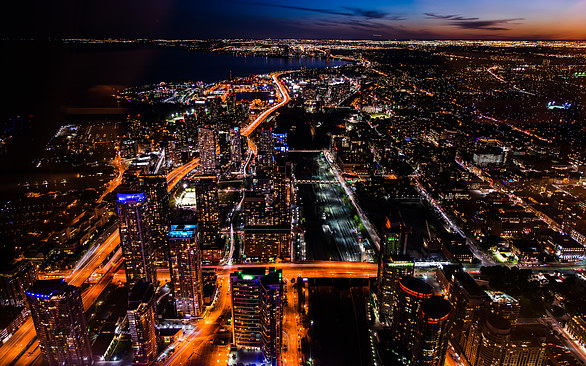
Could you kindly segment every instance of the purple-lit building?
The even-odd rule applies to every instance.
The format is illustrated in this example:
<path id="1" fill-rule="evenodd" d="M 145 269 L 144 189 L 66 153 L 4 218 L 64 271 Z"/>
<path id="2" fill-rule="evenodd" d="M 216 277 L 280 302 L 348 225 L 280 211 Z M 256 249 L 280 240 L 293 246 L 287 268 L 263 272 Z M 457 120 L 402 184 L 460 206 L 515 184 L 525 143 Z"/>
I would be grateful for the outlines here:
<path id="1" fill-rule="evenodd" d="M 92 353 L 84 314 L 84 310 L 80 291 L 78 287 L 67 284 L 64 280 L 58 279 L 36 281 L 26 292 L 27 300 L 30 308 L 41 350 L 46 363 L 50 366 L 84 366 L 93 364 Z"/>
<path id="2" fill-rule="evenodd" d="M 154 266 L 155 259 L 150 228 L 150 219 L 147 196 L 143 192 L 135 191 L 122 192 L 117 194 L 117 200 L 118 214 L 120 218 L 120 238 L 124 258 L 127 282 L 129 287 L 141 280 L 153 283 L 156 283 L 156 272 Z"/>

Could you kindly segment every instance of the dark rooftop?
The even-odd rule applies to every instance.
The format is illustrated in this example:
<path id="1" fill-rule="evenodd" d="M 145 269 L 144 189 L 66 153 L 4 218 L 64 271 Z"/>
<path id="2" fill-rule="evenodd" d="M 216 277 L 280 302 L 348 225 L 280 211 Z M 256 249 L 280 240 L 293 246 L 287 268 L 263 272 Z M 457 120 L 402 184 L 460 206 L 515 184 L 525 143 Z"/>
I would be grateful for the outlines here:
<path id="1" fill-rule="evenodd" d="M 433 296 L 423 302 L 421 310 L 424 315 L 428 318 L 435 319 L 441 319 L 449 315 L 451 311 L 452 307 L 451 303 L 447 300 L 441 296 Z"/>
<path id="2" fill-rule="evenodd" d="M 454 273 L 454 279 L 458 281 L 458 282 L 468 294 L 469 296 L 474 297 L 482 297 L 486 296 L 486 294 L 468 273 L 464 271 Z"/>
<path id="3" fill-rule="evenodd" d="M 38 280 L 26 291 L 27 295 L 34 297 L 46 298 L 50 298 L 54 293 L 62 291 L 68 286 L 64 279 L 51 279 L 49 280 Z"/>
<path id="4" fill-rule="evenodd" d="M 432 287 L 424 281 L 418 278 L 410 276 L 406 276 L 400 279 L 400 285 L 406 289 L 409 294 L 410 291 L 416 294 L 413 295 L 427 297 L 431 296 L 432 292 Z"/>
<path id="5" fill-rule="evenodd" d="M 4 306 L 0 307 L 0 330 L 6 328 L 24 309 L 24 307 Z"/>
<path id="6" fill-rule="evenodd" d="M 151 300 L 154 295 L 154 288 L 152 284 L 148 282 L 143 281 L 139 281 L 134 285 L 130 291 L 128 299 L 129 303 L 128 309 L 131 310 L 135 309 L 143 303 L 147 303 Z"/>
<path id="7" fill-rule="evenodd" d="M 486 323 L 489 329 L 494 332 L 502 334 L 506 334 L 511 332 L 511 323 L 506 319 L 500 316 L 495 315 L 491 315 L 487 318 Z"/>

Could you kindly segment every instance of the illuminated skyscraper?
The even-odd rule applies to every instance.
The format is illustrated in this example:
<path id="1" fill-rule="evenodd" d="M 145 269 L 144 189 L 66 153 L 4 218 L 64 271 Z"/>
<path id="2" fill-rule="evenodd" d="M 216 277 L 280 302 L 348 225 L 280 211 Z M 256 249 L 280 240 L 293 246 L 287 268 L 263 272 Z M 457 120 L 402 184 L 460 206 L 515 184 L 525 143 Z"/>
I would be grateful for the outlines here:
<path id="1" fill-rule="evenodd" d="M 281 270 L 261 268 L 246 268 L 232 273 L 230 277 L 232 300 L 233 342 L 238 347 L 249 347 L 261 350 L 266 362 L 276 365 L 280 357 L 280 351 L 282 327 L 282 302 L 283 290 L 281 280 Z"/>
<path id="2" fill-rule="evenodd" d="M 469 274 L 460 270 L 452 274 L 449 297 L 454 307 L 454 323 L 452 327 L 452 336 L 454 347 L 465 353 L 466 349 L 471 347 L 472 335 L 472 327 L 479 320 L 482 308 L 486 302 L 487 296 L 480 287 Z"/>
<path id="3" fill-rule="evenodd" d="M 274 153 L 274 140 L 273 136 L 272 129 L 265 129 L 263 128 L 260 132 L 258 148 L 257 160 L 258 164 L 261 168 L 265 168 L 272 167 L 273 163 Z"/>
<path id="4" fill-rule="evenodd" d="M 217 133 L 217 144 L 219 151 L 219 155 L 217 156 L 218 166 L 221 170 L 228 164 L 230 163 L 231 151 L 231 144 L 230 135 L 228 131 L 219 130 Z"/>
<path id="5" fill-rule="evenodd" d="M 272 180 L 274 198 L 273 199 L 273 224 L 279 226 L 291 226 L 291 184 L 290 180 L 291 176 L 291 162 L 281 157 L 278 157 L 275 161 L 275 165 Z"/>
<path id="6" fill-rule="evenodd" d="M 383 246 L 384 254 L 393 255 L 404 254 L 406 251 L 407 238 L 408 234 L 403 224 L 399 222 L 392 223 L 387 216 L 385 223 L 383 227 Z"/>
<path id="7" fill-rule="evenodd" d="M 261 338 L 260 329 L 260 281 L 266 272 L 265 268 L 249 268 L 237 271 L 231 274 L 230 280 L 232 303 L 233 339 L 233 343 L 239 347 L 255 347 L 260 348 L 260 342 Z"/>
<path id="8" fill-rule="evenodd" d="M 171 225 L 171 229 L 168 234 L 171 267 L 170 266 L 171 280 L 173 288 L 177 311 L 180 316 L 187 317 L 197 316 L 201 314 L 203 303 L 203 289 L 201 265 L 201 254 L 197 242 L 197 229 L 196 225 Z"/>
<path id="9" fill-rule="evenodd" d="M 468 359 L 473 366 L 485 366 L 500 365 L 508 346 L 512 329 L 511 324 L 508 320 L 500 316 L 494 315 L 489 315 L 476 330 L 475 342 L 477 347 L 473 347 L 473 352 L 469 355 Z"/>
<path id="10" fill-rule="evenodd" d="M 260 141 L 258 149 L 259 153 L 268 153 L 272 156 L 274 152 L 274 139 L 272 129 L 266 129 L 262 128 L 260 132 Z"/>
<path id="11" fill-rule="evenodd" d="M 26 292 L 27 300 L 30 308 L 41 350 L 46 363 L 51 366 L 84 366 L 93 364 L 92 353 L 84 313 L 83 305 L 79 288 L 68 284 L 62 279 L 36 281 Z"/>
<path id="12" fill-rule="evenodd" d="M 242 147 L 240 131 L 238 127 L 230 130 L 230 161 L 234 166 L 239 168 L 242 162 Z"/>
<path id="13" fill-rule="evenodd" d="M 127 313 L 130 333 L 132 340 L 132 347 L 134 355 L 133 365 L 151 365 L 155 360 L 157 353 L 157 344 L 155 324 L 155 294 L 153 284 L 139 280 L 130 290 L 128 301 L 129 301 Z"/>
<path id="14" fill-rule="evenodd" d="M 416 340 L 413 355 L 414 365 L 437 366 L 444 366 L 449 338 L 451 323 L 452 307 L 449 301 L 440 296 L 433 296 L 422 302 L 419 314 L 416 330 Z"/>
<path id="15" fill-rule="evenodd" d="M 165 263 L 169 260 L 168 244 L 166 235 L 169 229 L 169 222 L 170 208 L 167 181 L 165 175 L 139 175 L 139 182 L 141 190 L 145 193 L 148 198 L 149 205 L 150 227 L 153 247 L 156 261 Z"/>
<path id="16" fill-rule="evenodd" d="M 118 214 L 120 218 L 120 235 L 121 243 L 125 264 L 125 268 L 127 280 L 127 285 L 131 286 L 140 280 L 156 283 L 156 272 L 154 266 L 154 253 L 151 236 L 149 208 L 147 196 L 143 192 L 135 191 L 129 191 L 117 194 L 117 198 Z"/>
<path id="17" fill-rule="evenodd" d="M 288 155 L 288 150 L 287 133 L 273 133 L 273 145 L 274 155 L 278 155 L 283 157 Z"/>
<path id="18" fill-rule="evenodd" d="M 414 262 L 409 256 L 403 256 L 383 255 L 380 259 L 378 269 L 377 284 L 378 290 L 377 297 L 379 308 L 379 315 L 381 322 L 389 324 L 393 318 L 393 314 L 397 304 L 398 285 L 401 278 L 405 276 L 412 276 L 414 272 Z"/>
<path id="19" fill-rule="evenodd" d="M 281 347 L 282 339 L 282 324 L 283 310 L 282 305 L 283 287 L 281 281 L 281 270 L 270 272 L 261 279 L 260 289 L 261 335 L 261 348 L 264 359 L 274 365 L 280 364 Z"/>
<path id="20" fill-rule="evenodd" d="M 508 346 L 503 357 L 502 366 L 543 366 L 548 365 L 547 346 L 552 343 L 552 339 L 553 335 L 547 326 L 539 324 L 527 324 L 517 325 L 512 328 L 511 335 Z"/>
<path id="21" fill-rule="evenodd" d="M 217 181 L 216 176 L 198 176 L 194 178 L 195 183 L 196 201 L 196 217 L 200 247 L 202 254 L 202 261 L 209 263 L 214 263 L 220 260 L 222 255 L 222 246 L 218 243 L 219 221 L 219 203 Z"/>
<path id="22" fill-rule="evenodd" d="M 397 306 L 393 314 L 393 320 L 391 326 L 392 337 L 394 345 L 398 354 L 405 359 L 410 359 L 414 352 L 417 339 L 417 327 L 421 306 L 424 300 L 431 298 L 432 294 L 432 287 L 422 280 L 411 276 L 404 276 L 399 281 L 397 295 Z"/>
<path id="23" fill-rule="evenodd" d="M 200 156 L 199 169 L 199 173 L 203 175 L 216 174 L 218 165 L 217 161 L 216 146 L 217 138 L 215 130 L 208 128 L 198 128 L 198 148 Z"/>
<path id="24" fill-rule="evenodd" d="M 291 231 L 290 227 L 276 226 L 245 226 L 242 240 L 244 252 L 247 259 L 251 261 L 270 262 L 277 260 L 279 258 L 288 258 L 290 255 L 290 245 Z"/>

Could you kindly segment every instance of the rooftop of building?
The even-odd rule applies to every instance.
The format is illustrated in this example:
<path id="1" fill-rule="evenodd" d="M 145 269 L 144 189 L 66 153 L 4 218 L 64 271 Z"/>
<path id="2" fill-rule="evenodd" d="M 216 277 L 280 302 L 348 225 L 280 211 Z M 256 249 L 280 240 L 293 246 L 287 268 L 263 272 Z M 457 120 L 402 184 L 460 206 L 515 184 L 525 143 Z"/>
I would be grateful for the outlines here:
<path id="1" fill-rule="evenodd" d="M 422 297 L 431 297 L 432 293 L 432 287 L 421 279 L 410 276 L 403 276 L 400 281 L 400 286 L 404 291 L 413 296 Z"/>
<path id="2" fill-rule="evenodd" d="M 138 190 L 134 189 L 130 187 L 125 187 L 118 190 L 117 195 L 117 204 L 125 204 L 129 202 L 142 202 L 146 200 L 146 195 L 142 192 Z"/>
<path id="3" fill-rule="evenodd" d="M 266 277 L 270 278 L 275 277 L 281 278 L 281 273 L 282 273 L 281 269 L 276 269 L 273 267 L 243 267 L 232 273 L 230 277 L 238 278 L 244 280 L 252 280 L 258 277 Z"/>
<path id="4" fill-rule="evenodd" d="M 129 293 L 128 298 L 128 310 L 134 310 L 138 308 L 141 304 L 150 302 L 154 295 L 154 287 L 150 282 L 138 281 L 132 288 Z"/>
<path id="5" fill-rule="evenodd" d="M 511 332 L 512 327 L 510 322 L 506 319 L 500 316 L 496 315 L 489 315 L 486 320 L 486 324 L 489 329 L 494 332 L 501 334 L 507 334 Z"/>
<path id="6" fill-rule="evenodd" d="M 439 267 L 439 270 L 442 271 L 447 279 L 452 280 L 455 274 L 463 270 L 463 268 L 462 264 L 457 263 L 459 264 L 446 264 Z"/>
<path id="7" fill-rule="evenodd" d="M 183 331 L 184 330 L 180 327 L 160 327 L 158 329 L 160 336 L 174 336 L 178 333 Z"/>
<path id="8" fill-rule="evenodd" d="M 519 301 L 511 296 L 503 292 L 497 291 L 486 290 L 485 292 L 489 297 L 492 302 L 501 303 L 518 303 Z"/>
<path id="9" fill-rule="evenodd" d="M 425 317 L 429 319 L 428 322 L 432 321 L 439 322 L 447 319 L 451 311 L 452 307 L 451 303 L 442 296 L 433 296 L 424 301 L 421 306 L 421 310 Z"/>
<path id="10" fill-rule="evenodd" d="M 390 267 L 413 267 L 414 265 L 414 261 L 412 257 L 408 255 L 398 254 L 396 255 L 385 255 L 383 258 L 383 263 Z"/>
<path id="11" fill-rule="evenodd" d="M 179 224 L 177 225 L 171 225 L 170 230 L 167 235 L 171 238 L 191 238 L 195 236 L 197 225 L 191 224 Z"/>
<path id="12" fill-rule="evenodd" d="M 68 286 L 67 282 L 63 279 L 50 279 L 48 280 L 37 280 L 26 292 L 27 295 L 33 297 L 48 299 L 54 295 L 63 291 Z"/>
<path id="13" fill-rule="evenodd" d="M 254 226 L 245 226 L 243 230 L 247 233 L 252 233 L 257 232 L 261 233 L 280 232 L 278 233 L 284 232 L 288 232 L 292 229 L 290 225 L 256 225 Z"/>
<path id="14" fill-rule="evenodd" d="M 543 342 L 544 342 L 549 338 L 553 336 L 548 328 L 542 324 L 536 323 L 534 324 L 518 324 L 512 329 L 511 336 L 510 340 L 512 344 L 519 344 L 519 343 L 528 345 L 533 346 L 541 347 Z"/>
<path id="15" fill-rule="evenodd" d="M 486 295 L 482 289 L 478 284 L 467 272 L 463 271 L 459 271 L 453 274 L 455 280 L 459 283 L 469 296 L 474 297 L 483 297 Z"/>

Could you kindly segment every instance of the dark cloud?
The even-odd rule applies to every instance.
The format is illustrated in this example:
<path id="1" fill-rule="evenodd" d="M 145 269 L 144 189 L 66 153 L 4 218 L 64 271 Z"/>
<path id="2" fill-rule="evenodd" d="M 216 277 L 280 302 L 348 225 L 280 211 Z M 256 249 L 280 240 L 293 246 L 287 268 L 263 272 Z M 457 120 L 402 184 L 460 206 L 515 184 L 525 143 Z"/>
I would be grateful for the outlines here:
<path id="1" fill-rule="evenodd" d="M 388 14 L 389 13 L 382 12 L 378 10 L 371 10 L 359 8 L 347 7 L 342 7 L 345 9 L 351 12 L 355 15 L 363 16 L 363 17 L 375 19 L 385 18 Z"/>
<path id="2" fill-rule="evenodd" d="M 317 13 L 333 15 L 354 16 L 355 14 L 351 12 L 338 11 L 334 10 L 327 9 L 313 8 L 303 7 L 284 5 L 265 3 L 254 2 L 249 4 L 253 5 L 271 7 L 290 9 Z"/>
<path id="3" fill-rule="evenodd" d="M 335 26 L 349 26 L 355 29 L 359 28 L 362 29 L 377 29 L 385 26 L 378 23 L 367 21 L 353 20 L 355 19 L 345 20 L 322 19 L 314 22 L 315 25 L 328 27 Z"/>
<path id="4" fill-rule="evenodd" d="M 510 19 L 488 20 L 462 21 L 452 21 L 447 24 L 463 29 L 477 29 L 481 30 L 502 31 L 509 30 L 510 28 L 504 25 L 523 20 L 523 18 L 512 18 Z"/>
<path id="5" fill-rule="evenodd" d="M 465 17 L 458 15 L 445 15 L 428 12 L 424 14 L 427 18 L 446 21 L 448 25 L 468 30 L 473 29 L 493 31 L 503 31 L 511 29 L 505 25 L 523 20 L 524 18 L 497 19 L 495 20 L 482 20 L 477 17 Z"/>
<path id="6" fill-rule="evenodd" d="M 337 15 L 349 17 L 361 17 L 369 19 L 380 19 L 384 18 L 392 20 L 403 20 L 406 18 L 399 16 L 391 16 L 387 13 L 376 9 L 368 9 L 352 7 L 343 7 L 339 10 L 333 9 L 313 8 L 288 5 L 274 4 L 258 2 L 252 2 L 251 5 L 281 8 L 304 11 L 324 14 L 333 15 Z"/>
<path id="7" fill-rule="evenodd" d="M 444 20 L 468 21 L 480 20 L 476 17 L 463 17 L 459 15 L 443 15 L 432 13 L 424 13 L 428 18 Z"/>

